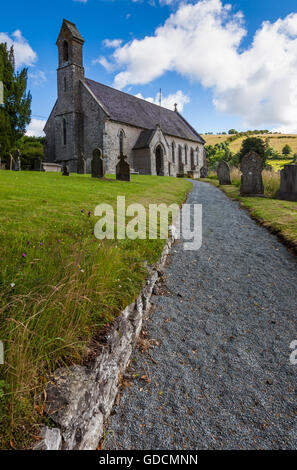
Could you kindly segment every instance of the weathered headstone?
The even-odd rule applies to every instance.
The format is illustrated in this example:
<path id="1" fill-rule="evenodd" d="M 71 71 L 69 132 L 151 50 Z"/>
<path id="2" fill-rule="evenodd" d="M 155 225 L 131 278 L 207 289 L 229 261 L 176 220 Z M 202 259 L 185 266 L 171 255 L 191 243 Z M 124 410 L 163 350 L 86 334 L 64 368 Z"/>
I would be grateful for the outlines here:
<path id="1" fill-rule="evenodd" d="M 264 167 L 264 159 L 260 155 L 253 151 L 251 151 L 242 158 L 240 165 L 240 169 L 242 173 L 241 180 L 240 194 L 250 196 L 264 196 L 264 187 L 262 177 L 262 171 Z"/>
<path id="2" fill-rule="evenodd" d="M 297 201 L 297 165 L 285 165 L 283 170 L 281 170 L 280 177 L 280 188 L 277 195 L 278 198 L 291 201 Z"/>
<path id="3" fill-rule="evenodd" d="M 119 161 L 116 166 L 116 178 L 117 180 L 126 181 L 130 181 L 130 166 L 128 162 L 124 160 L 128 157 L 122 154 L 118 157 L 119 159 Z"/>
<path id="4" fill-rule="evenodd" d="M 207 178 L 208 174 L 208 168 L 206 166 L 202 166 L 204 167 L 201 167 L 200 172 L 200 178 Z"/>
<path id="5" fill-rule="evenodd" d="M 223 160 L 221 160 L 218 166 L 217 171 L 217 175 L 219 180 L 219 184 L 222 185 L 231 185 L 230 170 L 228 163 Z"/>
<path id="6" fill-rule="evenodd" d="M 105 177 L 104 176 L 104 165 L 102 156 L 102 152 L 100 148 L 96 148 L 93 152 L 93 159 L 92 157 L 91 167 L 92 177 L 99 178 Z"/>
<path id="7" fill-rule="evenodd" d="M 14 171 L 21 171 L 21 154 L 19 150 L 16 151 L 16 156 L 14 160 Z"/>
<path id="8" fill-rule="evenodd" d="M 83 152 L 81 152 L 79 158 L 78 157 L 77 172 L 79 174 L 86 174 L 86 159 Z"/>
<path id="9" fill-rule="evenodd" d="M 69 168 L 66 162 L 63 163 L 62 172 L 62 176 L 68 176 L 70 175 Z"/>

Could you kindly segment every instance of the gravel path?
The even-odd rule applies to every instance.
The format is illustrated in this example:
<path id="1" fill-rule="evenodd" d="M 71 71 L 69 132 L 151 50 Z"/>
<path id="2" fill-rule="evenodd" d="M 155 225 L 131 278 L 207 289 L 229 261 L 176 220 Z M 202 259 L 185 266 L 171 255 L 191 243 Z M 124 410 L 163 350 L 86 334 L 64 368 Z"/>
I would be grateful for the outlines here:
<path id="1" fill-rule="evenodd" d="M 297 449 L 297 419 L 296 382 L 297 366 L 289 363 L 290 343 L 297 339 L 296 316 L 296 290 L 297 272 L 296 259 L 265 229 L 257 225 L 237 203 L 229 199 L 219 190 L 207 184 L 196 182 L 187 202 L 203 203 L 203 246 L 198 252 L 183 251 L 183 243 L 173 246 L 164 281 L 163 295 L 153 296 L 154 307 L 152 315 L 146 323 L 149 338 L 155 344 L 148 352 L 135 351 L 128 373 L 133 377 L 131 386 L 124 389 L 119 406 L 115 406 L 103 449 L 179 449 Z M 151 382 L 140 379 L 145 374 Z"/>

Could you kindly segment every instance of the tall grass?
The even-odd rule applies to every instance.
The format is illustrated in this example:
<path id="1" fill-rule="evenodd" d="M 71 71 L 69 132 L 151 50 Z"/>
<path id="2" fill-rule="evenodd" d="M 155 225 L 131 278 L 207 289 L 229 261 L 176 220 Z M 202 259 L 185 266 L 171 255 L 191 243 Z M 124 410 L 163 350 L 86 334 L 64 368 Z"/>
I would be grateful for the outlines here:
<path id="1" fill-rule="evenodd" d="M 115 206 L 117 195 L 126 195 L 127 203 L 140 202 L 147 206 L 149 202 L 181 203 L 192 185 L 185 180 L 162 177 L 133 177 L 131 183 L 93 180 L 89 177 L 75 175 L 65 178 L 60 175 L 25 172 L 19 173 L 6 171 L 1 173 L 0 250 L 1 267 L 0 274 L 0 338 L 5 344 L 5 365 L 0 367 L 0 448 L 17 447 L 27 447 L 33 433 L 37 435 L 42 413 L 40 395 L 54 369 L 61 365 L 81 362 L 89 350 L 89 341 L 103 325 L 112 321 L 123 308 L 136 298 L 147 274 L 143 261 L 153 264 L 161 253 L 164 240 L 121 240 L 98 241 L 93 234 L 95 219 L 92 214 L 94 207 L 101 202 L 108 202 Z"/>
<path id="2" fill-rule="evenodd" d="M 280 174 L 272 171 L 267 170 L 263 170 L 262 175 L 264 187 L 264 192 L 267 197 L 275 197 L 280 186 Z M 237 168 L 232 168 L 231 171 L 231 178 L 232 184 L 238 187 L 240 187 L 241 181 L 241 173 L 239 169 Z"/>

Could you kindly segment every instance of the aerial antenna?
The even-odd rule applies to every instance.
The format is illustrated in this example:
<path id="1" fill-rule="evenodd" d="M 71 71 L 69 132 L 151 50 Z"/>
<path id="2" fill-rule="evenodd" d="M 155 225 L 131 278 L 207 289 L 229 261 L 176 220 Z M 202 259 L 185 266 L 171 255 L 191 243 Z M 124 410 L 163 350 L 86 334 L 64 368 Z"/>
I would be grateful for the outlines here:
<path id="1" fill-rule="evenodd" d="M 161 110 L 162 96 L 162 92 L 160 87 L 159 96 L 159 107 L 160 105 L 159 114 L 159 125 L 161 129 Z"/>

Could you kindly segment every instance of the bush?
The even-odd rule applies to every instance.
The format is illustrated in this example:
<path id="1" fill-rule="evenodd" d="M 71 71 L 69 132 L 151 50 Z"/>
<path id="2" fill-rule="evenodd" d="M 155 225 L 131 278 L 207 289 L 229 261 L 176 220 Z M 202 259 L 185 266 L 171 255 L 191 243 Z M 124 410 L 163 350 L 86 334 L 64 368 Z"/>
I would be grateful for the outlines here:
<path id="1" fill-rule="evenodd" d="M 241 149 L 239 153 L 239 155 L 240 161 L 243 157 L 243 156 L 252 151 L 256 152 L 258 154 L 264 159 L 265 157 L 266 147 L 265 149 L 265 144 L 261 138 L 253 137 L 249 137 L 243 141 Z"/>

